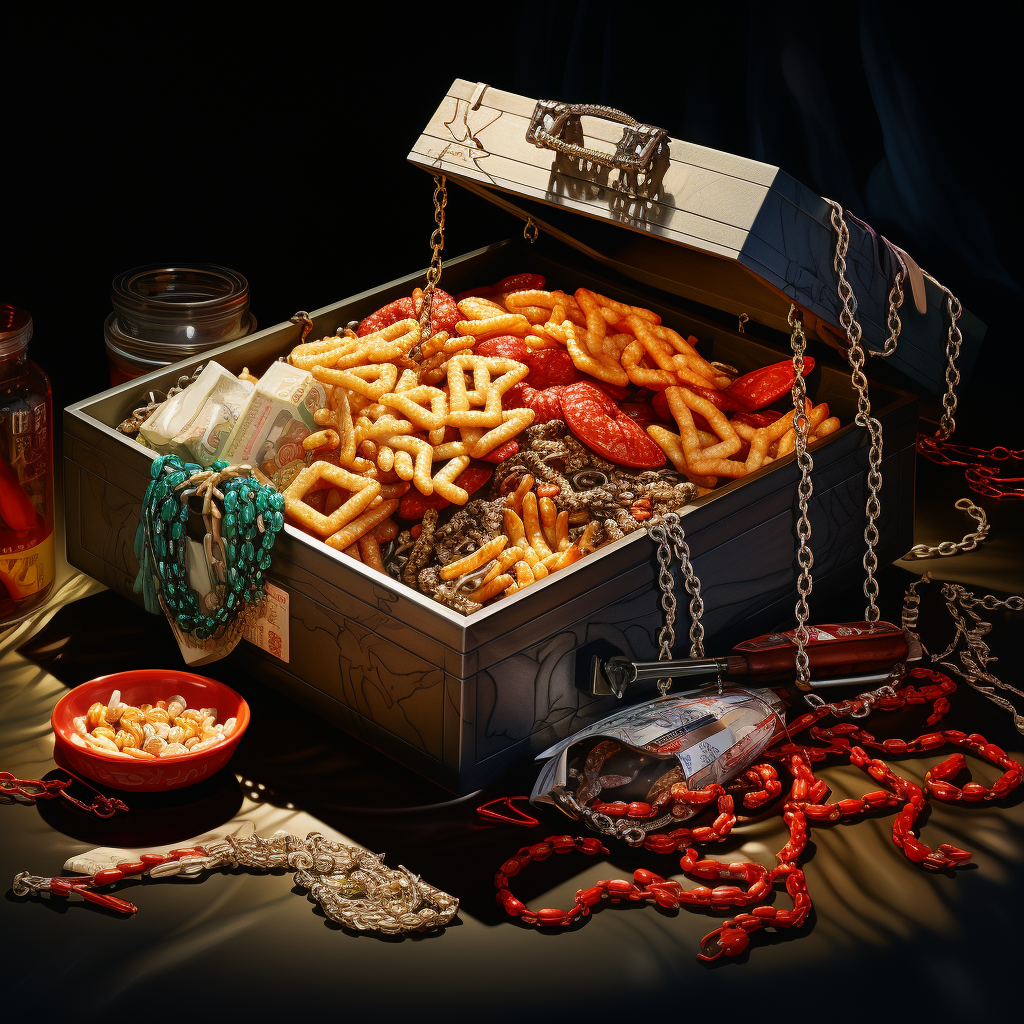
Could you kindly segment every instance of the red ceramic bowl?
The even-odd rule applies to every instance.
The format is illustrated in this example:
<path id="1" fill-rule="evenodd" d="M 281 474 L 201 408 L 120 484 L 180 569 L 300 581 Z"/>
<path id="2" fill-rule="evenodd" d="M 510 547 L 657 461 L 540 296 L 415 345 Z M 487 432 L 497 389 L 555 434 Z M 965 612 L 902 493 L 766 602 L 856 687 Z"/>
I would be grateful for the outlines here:
<path id="1" fill-rule="evenodd" d="M 101 784 L 118 789 L 152 792 L 181 788 L 201 781 L 211 776 L 227 764 L 249 723 L 250 715 L 248 704 L 236 691 L 214 679 L 178 670 L 147 669 L 117 673 L 99 677 L 74 688 L 57 703 L 50 718 L 55 741 L 55 759 L 73 771 Z M 190 708 L 217 707 L 219 723 L 235 716 L 237 722 L 234 733 L 222 743 L 200 752 L 153 760 L 128 759 L 81 747 L 70 740 L 75 733 L 73 719 L 86 713 L 90 706 L 98 701 L 105 704 L 114 690 L 120 690 L 122 702 L 133 705 L 168 700 L 173 694 L 185 697 Z"/>

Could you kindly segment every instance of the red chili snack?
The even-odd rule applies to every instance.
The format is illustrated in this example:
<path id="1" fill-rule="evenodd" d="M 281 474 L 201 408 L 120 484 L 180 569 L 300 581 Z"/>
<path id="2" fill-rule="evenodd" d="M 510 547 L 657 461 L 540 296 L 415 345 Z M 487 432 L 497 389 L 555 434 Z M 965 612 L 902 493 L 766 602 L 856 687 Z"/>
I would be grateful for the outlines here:
<path id="1" fill-rule="evenodd" d="M 360 337 L 383 329 L 401 320 L 416 317 L 413 299 L 408 296 L 396 300 L 382 307 L 363 320 L 357 328 L 356 333 Z"/>
<path id="2" fill-rule="evenodd" d="M 571 430 L 584 444 L 611 461 L 634 468 L 653 469 L 665 464 L 666 458 L 660 447 L 627 415 L 621 412 L 613 399 L 595 387 L 585 382 L 579 382 L 565 387 L 560 396 L 564 419 Z"/>
<path id="3" fill-rule="evenodd" d="M 554 386 L 568 385 L 580 379 L 580 375 L 567 351 L 561 348 L 557 349 L 528 350 L 521 359 L 531 368 L 528 380 L 531 386 L 539 390 L 544 390 Z M 481 350 L 478 344 L 476 351 Z"/>
<path id="4" fill-rule="evenodd" d="M 718 409 L 728 412 L 746 412 L 750 409 L 726 391 L 690 384 L 686 385 L 691 392 L 712 402 Z"/>
<path id="5" fill-rule="evenodd" d="M 757 429 L 765 427 L 776 421 L 784 414 L 773 410 L 750 413 L 738 413 L 731 418 L 735 421 L 739 421 L 747 424 Z"/>
<path id="6" fill-rule="evenodd" d="M 752 412 L 771 404 L 791 390 L 794 380 L 793 366 L 789 359 L 756 370 L 737 379 L 722 394 L 738 401 L 743 406 L 742 411 Z M 804 357 L 804 377 L 814 369 L 814 359 L 811 357 Z"/>
<path id="7" fill-rule="evenodd" d="M 649 403 L 619 403 L 618 407 L 620 412 L 626 415 L 644 429 L 653 423 L 659 423 L 664 420 Z M 671 417 L 663 422 L 673 423 Z"/>
<path id="8" fill-rule="evenodd" d="M 631 395 L 631 389 L 626 387 L 612 384 L 598 379 L 584 373 L 579 373 L 579 380 L 586 383 L 596 388 L 617 401 L 622 401 Z"/>
<path id="9" fill-rule="evenodd" d="M 360 337 L 383 329 L 401 320 L 411 318 L 416 319 L 417 315 L 414 302 L 411 296 L 398 299 L 379 309 L 362 321 L 356 330 L 356 334 Z M 454 332 L 455 325 L 464 319 L 451 295 L 439 288 L 434 288 L 431 306 L 431 332 L 446 331 L 450 334 Z"/>
<path id="10" fill-rule="evenodd" d="M 520 449 L 519 441 L 514 438 L 504 444 L 496 448 L 486 455 L 482 457 L 482 461 L 495 464 L 500 463 L 518 453 Z"/>
<path id="11" fill-rule="evenodd" d="M 560 397 L 564 387 L 553 387 L 541 391 L 534 388 L 524 380 L 515 385 L 504 394 L 502 404 L 504 409 L 523 408 L 531 409 L 535 415 L 534 423 L 544 423 L 550 420 L 563 418 Z"/>
<path id="12" fill-rule="evenodd" d="M 460 293 L 455 297 L 456 301 L 473 296 L 485 297 L 514 291 L 543 289 L 546 281 L 543 275 L 524 273 L 507 277 L 492 285 L 475 288 Z"/>
<path id="13" fill-rule="evenodd" d="M 473 349 L 474 353 L 481 356 L 510 358 L 525 363 L 529 354 L 529 350 L 524 341 L 517 337 L 510 335 L 487 338 L 477 343 Z"/>
<path id="14" fill-rule="evenodd" d="M 428 497 L 414 490 L 402 497 L 396 515 L 400 518 L 408 520 L 420 520 L 428 508 L 442 509 L 451 503 L 435 492 Z M 469 465 L 455 481 L 457 485 L 463 488 L 471 495 L 485 485 L 494 473 L 493 467 L 479 464 L 474 462 Z"/>

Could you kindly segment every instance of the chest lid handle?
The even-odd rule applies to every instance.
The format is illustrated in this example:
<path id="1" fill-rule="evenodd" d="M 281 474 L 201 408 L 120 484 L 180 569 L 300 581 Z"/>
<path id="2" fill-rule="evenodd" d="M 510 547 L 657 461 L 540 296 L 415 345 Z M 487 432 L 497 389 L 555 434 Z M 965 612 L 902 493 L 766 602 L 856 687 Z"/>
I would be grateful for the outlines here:
<path id="1" fill-rule="evenodd" d="M 606 167 L 614 167 L 624 171 L 642 171 L 649 166 L 660 147 L 669 138 L 666 130 L 639 122 L 623 112 L 607 106 L 591 104 L 575 104 L 541 99 L 537 104 L 526 133 L 526 140 L 539 148 L 546 148 L 573 158 L 588 160 Z M 612 154 L 583 146 L 584 135 L 580 120 L 582 116 L 596 117 L 623 125 L 623 132 Z"/>

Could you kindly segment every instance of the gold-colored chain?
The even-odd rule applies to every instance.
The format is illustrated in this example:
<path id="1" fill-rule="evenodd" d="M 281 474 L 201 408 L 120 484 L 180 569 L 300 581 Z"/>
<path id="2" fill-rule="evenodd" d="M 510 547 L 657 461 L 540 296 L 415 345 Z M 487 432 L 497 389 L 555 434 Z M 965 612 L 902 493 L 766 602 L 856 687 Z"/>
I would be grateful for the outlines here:
<path id="1" fill-rule="evenodd" d="M 796 306 L 792 304 L 787 318 L 790 326 L 794 381 L 791 393 L 794 408 L 792 420 L 796 435 L 796 459 L 800 474 L 797 492 L 799 512 L 796 528 L 798 539 L 797 562 L 800 569 L 797 581 L 798 598 L 795 610 L 797 628 L 795 632 L 797 685 L 804 690 L 810 689 L 810 669 L 806 648 L 809 638 L 807 623 L 809 616 L 808 598 L 812 590 L 813 553 L 810 546 L 811 528 L 809 517 L 809 502 L 813 493 L 812 473 L 813 461 L 807 448 L 809 425 L 806 413 L 806 382 L 804 376 L 804 355 L 806 348 L 806 339 L 800 314 Z"/>
<path id="2" fill-rule="evenodd" d="M 904 559 L 924 559 L 942 556 L 949 556 L 973 550 L 987 538 L 990 528 L 985 511 L 969 498 L 961 498 L 955 502 L 955 507 L 964 511 L 978 523 L 977 528 L 967 533 L 960 542 L 944 541 L 935 546 L 927 545 L 922 543 L 914 545 Z"/>
<path id="3" fill-rule="evenodd" d="M 958 326 L 958 321 L 963 311 L 961 303 L 951 291 L 925 270 L 921 272 L 943 292 L 946 298 L 946 311 L 949 317 L 946 352 L 947 364 L 945 373 L 946 391 L 942 399 L 943 409 L 939 429 L 934 435 L 941 440 L 947 440 L 955 431 L 955 414 L 957 406 L 956 388 L 960 381 L 960 376 L 957 363 L 963 339 Z"/>
<path id="4" fill-rule="evenodd" d="M 898 265 L 898 269 L 894 275 L 893 284 L 889 296 L 889 306 L 887 323 L 889 334 L 881 351 L 868 350 L 868 356 L 873 357 L 887 358 L 895 354 L 902 326 L 898 312 L 904 301 L 904 295 L 902 287 L 908 273 L 906 265 L 899 251 L 882 236 Z"/>
<path id="5" fill-rule="evenodd" d="M 831 221 L 837 235 L 834 265 L 838 278 L 837 288 L 842 307 L 839 320 L 846 333 L 848 344 L 846 355 L 852 371 L 852 383 L 858 394 L 858 411 L 855 418 L 857 424 L 867 429 L 869 435 L 868 470 L 867 478 L 868 496 L 866 504 L 865 551 L 862 562 L 865 572 L 863 591 L 867 600 L 864 620 L 870 623 L 880 619 L 877 604 L 879 589 L 875 574 L 879 564 L 875 548 L 880 538 L 876 523 L 881 510 L 879 497 L 882 485 L 881 465 L 882 461 L 882 430 L 880 422 L 872 413 L 867 379 L 863 371 L 865 355 L 862 343 L 862 330 L 857 317 L 857 301 L 847 277 L 845 257 L 848 251 L 850 235 L 841 206 L 833 200 L 825 199 L 832 207 Z"/>
<path id="6" fill-rule="evenodd" d="M 434 175 L 435 189 L 433 194 L 435 227 L 430 238 L 430 244 L 432 251 L 431 260 L 426 275 L 426 285 L 423 291 L 423 299 L 419 318 L 420 336 L 420 345 L 431 336 L 431 311 L 433 292 L 441 277 L 442 269 L 442 259 L 441 255 L 444 245 L 445 213 L 447 198 L 446 179 L 444 175 Z"/>

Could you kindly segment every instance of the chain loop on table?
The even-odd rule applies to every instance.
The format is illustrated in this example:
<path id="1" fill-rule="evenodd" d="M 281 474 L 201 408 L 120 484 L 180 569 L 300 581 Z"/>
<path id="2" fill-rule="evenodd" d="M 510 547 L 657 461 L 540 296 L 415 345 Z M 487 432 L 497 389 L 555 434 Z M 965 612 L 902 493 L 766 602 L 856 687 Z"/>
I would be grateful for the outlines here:
<path id="1" fill-rule="evenodd" d="M 979 607 L 992 611 L 1002 608 L 1014 612 L 1024 611 L 1024 597 L 1014 594 L 1002 600 L 990 594 L 980 598 L 959 584 L 943 582 L 941 592 L 948 611 L 956 627 L 954 638 L 944 651 L 938 654 L 931 654 L 924 645 L 916 631 L 919 616 L 920 596 L 917 592 L 918 585 L 934 582 L 930 572 L 926 572 L 908 588 L 904 596 L 902 623 L 904 630 L 921 645 L 923 653 L 934 663 L 964 679 L 972 688 L 1012 716 L 1016 730 L 1024 735 L 1024 717 L 1011 702 L 995 691 L 1002 690 L 1024 697 L 1024 690 L 1002 681 L 988 670 L 988 665 L 995 660 L 984 638 L 991 630 L 992 624 L 984 621 L 975 609 Z M 960 667 L 948 660 L 955 652 L 959 653 Z M 967 650 L 957 652 L 961 639 Z M 968 625 L 967 616 L 974 622 L 973 626 Z"/>
<path id="2" fill-rule="evenodd" d="M 837 235 L 834 266 L 838 279 L 837 289 L 842 308 L 839 319 L 848 339 L 847 359 L 852 371 L 852 383 L 858 394 L 858 411 L 854 421 L 869 432 L 868 472 L 867 476 L 868 496 L 866 504 L 865 551 L 862 562 L 865 572 L 863 591 L 867 600 L 864 620 L 870 623 L 878 621 L 880 613 L 877 604 L 879 589 L 875 574 L 879 565 L 875 549 L 879 539 L 876 522 L 881 510 L 880 504 L 882 449 L 882 430 L 880 422 L 872 413 L 867 379 L 864 373 L 865 354 L 862 344 L 862 329 L 857 318 L 857 301 L 847 277 L 846 258 L 850 237 L 841 206 L 833 200 L 825 199 L 832 207 L 831 221 Z"/>
<path id="3" fill-rule="evenodd" d="M 979 523 L 976 529 L 964 535 L 960 542 L 944 541 L 934 547 L 923 543 L 914 545 L 904 559 L 924 559 L 941 556 L 951 556 L 959 553 L 973 550 L 987 538 L 990 528 L 985 511 L 966 497 L 955 501 L 955 507 L 966 512 Z"/>

